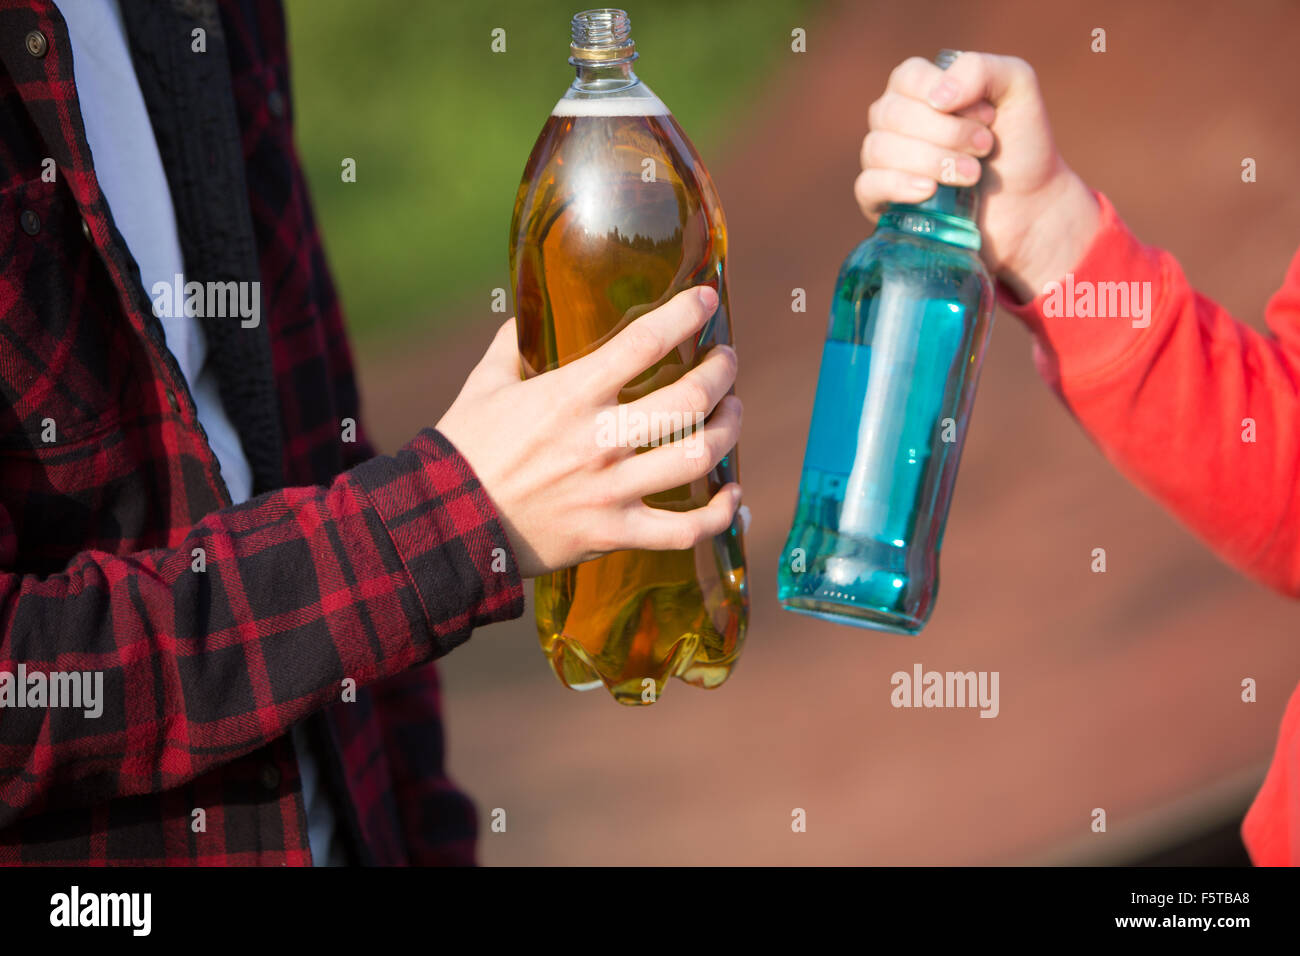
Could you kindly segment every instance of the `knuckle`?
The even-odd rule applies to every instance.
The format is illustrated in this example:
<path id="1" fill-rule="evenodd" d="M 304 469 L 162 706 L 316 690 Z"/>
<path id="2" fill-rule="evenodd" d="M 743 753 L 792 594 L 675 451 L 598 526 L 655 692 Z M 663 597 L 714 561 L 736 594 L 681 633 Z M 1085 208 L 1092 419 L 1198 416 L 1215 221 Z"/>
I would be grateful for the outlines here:
<path id="1" fill-rule="evenodd" d="M 618 522 L 605 519 L 601 519 L 591 523 L 583 536 L 583 549 L 602 554 L 617 550 L 625 543 L 626 533 L 621 534 L 617 530 L 620 526 Z"/>
<path id="2" fill-rule="evenodd" d="M 659 355 L 661 339 L 657 332 L 644 324 L 639 323 L 629 327 L 627 344 L 629 352 L 639 362 L 646 366 Z"/>
<path id="3" fill-rule="evenodd" d="M 871 103 L 868 109 L 867 114 L 868 130 L 882 127 L 884 116 L 885 102 L 890 94 L 887 93 Z"/>
<path id="4" fill-rule="evenodd" d="M 723 459 L 729 450 L 735 445 L 738 435 L 738 423 L 736 424 L 729 424 L 724 428 L 719 429 L 706 439 L 707 456 L 705 456 L 710 465 L 710 469 Z"/>
<path id="5" fill-rule="evenodd" d="M 629 449 L 618 442 L 613 442 L 603 447 L 595 459 L 594 465 L 602 470 L 613 467 L 631 454 Z"/>
<path id="6" fill-rule="evenodd" d="M 965 117 L 957 120 L 953 127 L 950 144 L 955 147 L 961 144 L 968 144 L 980 130 L 987 128 L 977 118 Z"/>
<path id="7" fill-rule="evenodd" d="M 1012 71 L 1021 75 L 1027 79 L 1032 80 L 1036 82 L 1036 72 L 1030 63 L 1022 58 L 1017 56 L 1011 56 L 1007 58 L 1008 64 Z"/>
<path id="8" fill-rule="evenodd" d="M 906 59 L 891 71 L 890 80 L 891 87 L 905 86 L 916 75 L 918 71 L 928 65 L 927 61 L 918 56 L 914 56 Z"/>
<path id="9" fill-rule="evenodd" d="M 730 347 L 723 347 L 717 350 L 720 355 L 720 361 L 723 362 L 723 380 L 729 384 L 734 383 L 738 372 L 738 356 L 735 350 Z"/>
<path id="10" fill-rule="evenodd" d="M 877 123 L 873 124 L 876 128 L 889 129 L 895 129 L 899 128 L 901 117 L 901 111 L 904 104 L 902 97 L 896 94 L 888 94 L 878 101 Z"/>
<path id="11" fill-rule="evenodd" d="M 690 378 L 682 381 L 681 385 L 683 402 L 687 410 L 698 412 L 708 411 L 711 406 L 710 395 L 698 378 Z"/>
<path id="12" fill-rule="evenodd" d="M 864 168 L 878 167 L 880 165 L 879 157 L 881 141 L 881 136 L 879 130 L 873 130 L 867 134 L 863 141 L 862 152 L 862 163 Z"/>
<path id="13" fill-rule="evenodd" d="M 606 443 L 598 439 L 593 439 L 590 443 L 584 442 L 575 442 L 569 453 L 569 458 L 566 470 L 571 473 L 591 475 L 600 471 L 604 468 L 607 456 L 613 449 L 609 448 Z"/>
<path id="14" fill-rule="evenodd" d="M 588 494 L 587 498 L 592 508 L 599 511 L 604 511 L 616 507 L 620 502 L 620 497 L 611 483 L 603 482 L 594 487 Z"/>
<path id="15" fill-rule="evenodd" d="M 699 296 L 692 288 L 677 294 L 672 301 L 673 308 L 680 308 L 682 312 L 682 317 L 695 324 L 707 318 L 709 314 Z"/>
<path id="16" fill-rule="evenodd" d="M 730 449 L 735 448 L 740 438 L 742 422 L 740 414 L 736 414 L 733 418 L 726 423 L 719 440 L 722 447 L 721 452 L 718 456 L 719 460 L 727 454 Z"/>
<path id="17" fill-rule="evenodd" d="M 674 550 L 686 550 L 692 548 L 700 540 L 702 534 L 691 521 L 682 521 L 676 525 L 668 535 L 668 542 Z"/>
<path id="18" fill-rule="evenodd" d="M 856 201 L 865 209 L 870 207 L 874 201 L 874 197 L 871 191 L 871 178 L 869 172 L 864 170 L 854 179 L 853 190 Z"/>
<path id="19" fill-rule="evenodd" d="M 589 459 L 589 468 L 594 471 L 602 471 L 616 464 L 624 458 L 627 450 L 616 443 L 600 444 Z"/>

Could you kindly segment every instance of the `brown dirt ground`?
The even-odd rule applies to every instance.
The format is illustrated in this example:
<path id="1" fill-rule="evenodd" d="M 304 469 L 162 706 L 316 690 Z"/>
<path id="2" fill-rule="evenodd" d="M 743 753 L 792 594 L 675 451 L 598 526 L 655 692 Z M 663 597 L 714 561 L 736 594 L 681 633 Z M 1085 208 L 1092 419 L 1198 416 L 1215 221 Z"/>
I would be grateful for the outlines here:
<path id="1" fill-rule="evenodd" d="M 1038 68 L 1063 154 L 1089 182 L 1107 192 L 1142 238 L 1174 250 L 1195 283 L 1255 326 L 1297 243 L 1300 197 L 1285 181 L 1295 162 L 1300 61 L 1293 55 L 1300 10 L 1280 0 L 1244 4 L 1101 2 L 1075 8 L 1030 2 L 842 4 L 807 25 L 808 53 L 783 57 L 725 154 L 709 162 L 726 206 L 734 249 L 730 274 L 746 411 L 742 478 L 755 521 L 749 540 L 754 602 L 746 654 L 730 683 L 710 694 L 675 683 L 653 709 L 622 709 L 601 693 L 576 694 L 558 686 L 537 649 L 531 616 L 484 630 L 443 662 L 452 770 L 484 810 L 506 809 L 508 832 L 481 834 L 484 863 L 995 863 L 1116 860 L 1238 803 L 1258 781 L 1287 696 L 1300 678 L 1300 607 L 1234 574 L 1114 471 L 1035 377 L 1026 333 L 1009 314 L 998 317 L 947 534 L 940 604 L 927 631 L 911 640 L 835 626 L 779 611 L 775 599 L 775 561 L 791 516 L 829 298 L 838 263 L 864 233 L 850 194 L 867 107 L 899 60 L 946 46 L 1021 54 Z M 360 358 L 367 418 L 382 447 L 394 449 L 447 405 L 496 326 L 488 312 L 466 312 L 458 332 Z M 1000 670 L 1002 716 L 984 721 L 969 711 L 891 709 L 888 676 L 917 662 L 934 669 Z M 790 314 L 791 288 L 808 289 L 808 315 Z M 1089 573 L 1091 548 L 1107 548 L 1109 573 Z M 1259 703 L 1240 702 L 1242 677 L 1259 680 Z M 1258 159 L 1259 182 L 1240 182 L 1241 157 Z M 1093 807 L 1108 810 L 1109 833 L 1088 831 Z M 1093 27 L 1108 30 L 1108 53 L 1088 51 Z M 791 833 L 791 810 L 807 810 L 808 832 Z"/>

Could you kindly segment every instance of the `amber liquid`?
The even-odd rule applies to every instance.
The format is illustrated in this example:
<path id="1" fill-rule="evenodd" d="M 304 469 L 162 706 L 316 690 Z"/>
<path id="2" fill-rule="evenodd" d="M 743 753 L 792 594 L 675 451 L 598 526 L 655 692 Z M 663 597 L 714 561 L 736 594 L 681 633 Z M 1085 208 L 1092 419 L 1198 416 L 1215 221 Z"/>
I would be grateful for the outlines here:
<path id="1" fill-rule="evenodd" d="M 719 293 L 720 308 L 695 341 L 685 343 L 623 389 L 619 401 L 630 402 L 675 380 L 696 364 L 713 345 L 732 341 L 725 268 L 726 226 L 713 183 L 678 124 L 667 116 L 552 116 L 545 125 L 527 165 L 515 204 L 510 253 L 520 348 L 527 377 L 548 371 L 593 351 L 634 320 L 688 287 L 708 283 Z M 622 551 L 536 579 L 535 607 L 541 645 L 562 683 L 579 690 L 604 685 L 621 703 L 640 704 L 656 700 L 670 676 L 707 689 L 723 683 L 741 651 L 748 610 L 742 535 L 737 522 L 725 533 L 683 552 Z M 707 477 L 644 500 L 653 507 L 684 511 L 705 505 L 724 484 L 739 479 L 735 449 Z"/>

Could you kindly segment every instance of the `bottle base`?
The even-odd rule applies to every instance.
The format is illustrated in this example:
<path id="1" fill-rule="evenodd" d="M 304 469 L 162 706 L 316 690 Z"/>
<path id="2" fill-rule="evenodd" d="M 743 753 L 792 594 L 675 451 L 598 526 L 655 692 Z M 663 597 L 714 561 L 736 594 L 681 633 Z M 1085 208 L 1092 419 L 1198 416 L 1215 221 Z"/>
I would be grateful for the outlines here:
<path id="1" fill-rule="evenodd" d="M 719 687 L 730 677 L 739 656 L 739 651 L 718 660 L 700 660 L 697 654 L 700 642 L 698 635 L 691 635 L 679 642 L 656 676 L 603 677 L 597 662 L 578 641 L 561 636 L 552 641 L 547 657 L 560 682 L 574 691 L 586 691 L 605 687 L 618 703 L 630 706 L 643 706 L 655 703 L 664 693 L 668 680 L 674 677 L 693 687 L 710 690 Z M 650 695 L 646 680 L 653 680 L 654 692 Z"/>
<path id="2" fill-rule="evenodd" d="M 779 600 L 780 604 L 786 610 L 842 624 L 910 636 L 918 634 L 927 622 L 903 614 L 858 605 L 805 597 L 792 597 Z"/>

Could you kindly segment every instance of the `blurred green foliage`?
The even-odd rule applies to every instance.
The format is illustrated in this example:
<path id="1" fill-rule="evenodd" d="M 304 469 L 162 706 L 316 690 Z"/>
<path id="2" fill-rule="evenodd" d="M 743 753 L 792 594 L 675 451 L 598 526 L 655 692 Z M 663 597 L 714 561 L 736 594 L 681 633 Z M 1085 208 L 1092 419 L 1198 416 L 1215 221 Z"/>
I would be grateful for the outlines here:
<path id="1" fill-rule="evenodd" d="M 569 19 L 584 6 L 572 0 L 514 0 L 510 3 L 407 0 L 287 0 L 297 147 L 309 179 L 331 266 L 354 334 L 367 340 L 411 331 L 414 323 L 435 324 L 447 318 L 447 304 L 482 300 L 485 312 L 492 287 L 507 286 L 507 237 L 513 203 L 525 161 L 548 113 L 574 77 L 567 62 Z M 628 8 L 639 53 L 636 71 L 669 105 L 708 163 L 761 85 L 763 75 L 790 51 L 791 29 L 804 26 L 817 0 L 659 0 Z M 340 180 L 344 157 L 356 160 L 356 183 Z M 506 53 L 492 53 L 492 30 L 506 30 Z"/>

